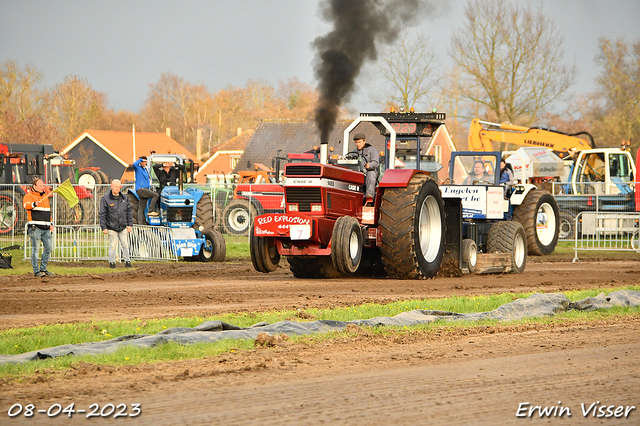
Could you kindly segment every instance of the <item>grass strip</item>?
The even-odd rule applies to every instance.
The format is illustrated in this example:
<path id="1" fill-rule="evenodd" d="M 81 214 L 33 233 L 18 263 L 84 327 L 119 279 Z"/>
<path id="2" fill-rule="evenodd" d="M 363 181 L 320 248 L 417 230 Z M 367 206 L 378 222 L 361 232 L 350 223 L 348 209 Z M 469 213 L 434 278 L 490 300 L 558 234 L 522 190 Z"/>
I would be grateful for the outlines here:
<path id="1" fill-rule="evenodd" d="M 330 309 L 287 310 L 247 314 L 235 314 L 207 317 L 171 318 L 146 321 L 141 320 L 115 321 L 96 321 L 88 323 L 60 324 L 0 331 L 0 354 L 11 355 L 67 344 L 108 340 L 114 337 L 131 334 L 153 334 L 171 327 L 194 327 L 207 320 L 219 320 L 242 327 L 247 327 L 261 321 L 273 323 L 283 320 L 309 321 L 322 320 L 346 321 L 381 316 L 393 316 L 399 313 L 416 309 L 429 309 L 465 313 L 489 311 L 517 299 L 529 297 L 531 293 L 506 293 L 488 296 L 468 296 L 404 301 L 381 305 L 368 304 L 342 308 Z M 0 365 L 0 376 L 29 375 L 39 368 L 66 369 L 74 363 L 81 361 L 114 366 L 201 358 L 207 356 L 216 356 L 222 353 L 247 349 L 253 347 L 253 340 L 227 340 L 208 344 L 181 345 L 170 343 L 151 349 L 128 347 L 121 348 L 113 353 L 95 356 L 73 357 L 63 357 L 20 364 Z M 608 309 L 590 312 L 574 311 L 565 312 L 553 317 L 532 318 L 508 322 L 495 320 L 443 322 L 401 328 L 429 330 L 456 327 L 492 326 L 497 324 L 550 323 L 567 321 L 596 320 L 617 315 L 640 315 L 640 307 L 616 307 Z M 564 292 L 568 299 L 575 301 L 603 293 L 608 294 L 617 290 L 640 290 L 640 285 L 625 287 L 596 289 Z M 309 338 L 325 340 L 333 338 L 336 334 L 344 337 L 344 333 L 323 333 L 316 336 L 293 336 L 292 341 L 304 341 Z M 383 327 L 373 329 L 377 333 L 392 333 L 398 327 Z"/>

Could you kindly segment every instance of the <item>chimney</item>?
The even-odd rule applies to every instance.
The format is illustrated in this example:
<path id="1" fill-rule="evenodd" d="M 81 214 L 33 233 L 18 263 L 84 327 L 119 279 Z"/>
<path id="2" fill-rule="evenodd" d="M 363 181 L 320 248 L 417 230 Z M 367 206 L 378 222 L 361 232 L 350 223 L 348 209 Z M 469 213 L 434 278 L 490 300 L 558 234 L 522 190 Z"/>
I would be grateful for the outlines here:
<path id="1" fill-rule="evenodd" d="M 240 127 L 238 127 L 237 130 L 237 136 L 239 136 L 242 132 L 242 128 Z"/>
<path id="2" fill-rule="evenodd" d="M 196 160 L 199 162 L 202 156 L 201 150 L 202 142 L 202 129 L 198 127 L 197 131 L 196 150 Z"/>
<path id="3" fill-rule="evenodd" d="M 169 137 L 171 137 L 171 131 L 170 127 L 167 127 L 165 131 L 166 135 Z"/>

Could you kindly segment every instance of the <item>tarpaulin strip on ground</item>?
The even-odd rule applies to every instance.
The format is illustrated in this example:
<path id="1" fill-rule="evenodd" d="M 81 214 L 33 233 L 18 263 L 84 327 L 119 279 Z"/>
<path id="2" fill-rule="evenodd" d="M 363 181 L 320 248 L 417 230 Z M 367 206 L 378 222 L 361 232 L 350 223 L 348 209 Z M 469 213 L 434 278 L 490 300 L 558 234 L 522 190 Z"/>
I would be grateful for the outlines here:
<path id="1" fill-rule="evenodd" d="M 197 343 L 210 343 L 226 339 L 235 340 L 239 339 L 254 340 L 260 333 L 275 334 L 300 335 L 344 330 L 350 324 L 366 327 L 393 326 L 411 326 L 439 321 L 474 321 L 490 319 L 504 321 L 509 321 L 535 317 L 547 317 L 571 310 L 589 311 L 620 306 L 634 307 L 640 305 L 640 291 L 620 290 L 605 296 L 604 293 L 572 303 L 564 294 L 534 294 L 526 298 L 513 301 L 488 312 L 462 314 L 451 312 L 432 310 L 414 310 L 401 313 L 392 317 L 378 317 L 367 319 L 344 321 L 319 320 L 311 322 L 283 321 L 272 324 L 261 322 L 246 328 L 236 326 L 220 321 L 207 321 L 196 327 L 179 327 L 168 329 L 153 335 L 125 335 L 106 341 L 64 345 L 16 355 L 0 355 L 0 364 L 15 363 L 73 355 L 94 355 L 111 353 L 124 346 L 134 346 L 144 348 L 150 348 L 170 342 L 186 345 Z"/>

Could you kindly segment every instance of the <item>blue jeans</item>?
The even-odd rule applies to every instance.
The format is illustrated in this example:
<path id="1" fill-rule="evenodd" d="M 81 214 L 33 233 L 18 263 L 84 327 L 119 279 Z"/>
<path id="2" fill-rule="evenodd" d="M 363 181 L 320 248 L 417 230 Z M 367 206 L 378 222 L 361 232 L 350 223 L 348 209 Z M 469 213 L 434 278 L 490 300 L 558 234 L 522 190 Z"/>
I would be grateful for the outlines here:
<path id="1" fill-rule="evenodd" d="M 30 238 L 32 247 L 31 256 L 31 262 L 34 273 L 41 271 L 46 271 L 48 262 L 52 248 L 51 233 L 49 229 L 44 230 L 34 226 L 29 226 L 28 230 L 28 234 Z M 39 268 L 38 266 L 38 258 L 40 241 L 43 245 L 43 251 Z"/>
<path id="2" fill-rule="evenodd" d="M 126 229 L 119 232 L 112 230 L 108 230 L 109 242 L 108 259 L 109 263 L 115 263 L 116 254 L 117 252 L 118 240 L 122 249 L 125 262 L 130 262 L 130 254 L 128 242 L 128 233 Z"/>

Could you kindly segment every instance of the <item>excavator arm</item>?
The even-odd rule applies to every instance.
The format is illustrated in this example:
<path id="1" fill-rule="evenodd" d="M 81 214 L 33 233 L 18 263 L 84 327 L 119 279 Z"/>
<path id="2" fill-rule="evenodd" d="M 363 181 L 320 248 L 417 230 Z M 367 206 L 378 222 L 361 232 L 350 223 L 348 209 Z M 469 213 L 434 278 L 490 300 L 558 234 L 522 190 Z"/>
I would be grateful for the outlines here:
<path id="1" fill-rule="evenodd" d="M 592 136 L 586 132 L 582 132 L 571 134 L 534 127 L 530 128 L 506 123 L 499 124 L 484 121 L 474 118 L 470 126 L 468 141 L 469 150 L 476 151 L 494 151 L 493 142 L 500 142 L 523 146 L 543 147 L 548 148 L 561 158 L 565 158 L 574 151 L 596 148 Z M 589 138 L 590 142 L 580 138 L 576 135 L 585 135 Z"/>

